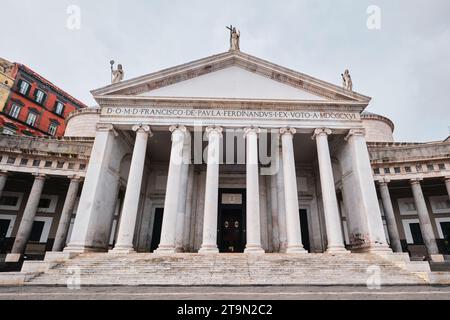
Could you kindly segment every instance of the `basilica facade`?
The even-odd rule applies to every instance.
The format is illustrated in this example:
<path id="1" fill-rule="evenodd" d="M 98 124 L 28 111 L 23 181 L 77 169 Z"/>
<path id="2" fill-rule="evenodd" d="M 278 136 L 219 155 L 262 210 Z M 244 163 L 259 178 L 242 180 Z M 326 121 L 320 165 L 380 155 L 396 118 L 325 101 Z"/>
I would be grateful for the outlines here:
<path id="1" fill-rule="evenodd" d="M 407 253 L 411 259 L 444 261 L 449 253 L 448 239 L 450 234 L 450 140 L 425 143 L 398 143 L 393 140 L 394 125 L 390 119 L 364 111 L 372 99 L 353 91 L 350 85 L 338 86 L 280 66 L 234 49 L 223 53 L 132 79 L 119 81 L 91 92 L 99 107 L 77 110 L 68 116 L 65 137 L 61 139 L 8 136 L 0 136 L 1 159 L 0 164 L 0 213 L 2 248 L 7 263 L 53 255 L 70 259 L 84 253 L 107 253 L 112 256 L 139 253 L 153 253 L 162 257 L 182 253 L 197 253 L 204 256 L 237 253 L 252 255 L 279 253 L 295 256 L 311 253 L 327 253 L 332 255 Z"/>

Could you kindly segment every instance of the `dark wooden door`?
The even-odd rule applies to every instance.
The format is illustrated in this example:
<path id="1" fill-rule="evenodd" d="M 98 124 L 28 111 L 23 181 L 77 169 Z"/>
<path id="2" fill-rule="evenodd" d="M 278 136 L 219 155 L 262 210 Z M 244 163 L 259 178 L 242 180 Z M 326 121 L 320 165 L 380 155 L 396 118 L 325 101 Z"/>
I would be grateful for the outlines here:
<path id="1" fill-rule="evenodd" d="M 305 250 L 310 251 L 310 239 L 309 234 L 308 221 L 307 210 L 303 209 L 301 209 L 300 212 L 300 219 L 301 229 L 302 243 L 304 247 Z"/>
<path id="2" fill-rule="evenodd" d="M 222 211 L 220 227 L 221 239 L 220 252 L 243 252 L 243 232 L 242 209 L 231 209 L 223 208 Z"/>
<path id="3" fill-rule="evenodd" d="M 151 250 L 150 249 L 151 252 L 155 251 L 158 247 L 160 242 L 163 217 L 164 209 L 162 208 L 156 208 L 155 211 L 155 215 L 152 233 Z"/>
<path id="4" fill-rule="evenodd" d="M 228 253 L 235 252 L 240 253 L 244 252 L 246 240 L 245 201 L 245 190 L 239 189 L 221 189 L 219 192 L 219 204 L 218 235 L 218 245 L 220 253 Z M 226 195 L 232 195 L 231 199 Z"/>

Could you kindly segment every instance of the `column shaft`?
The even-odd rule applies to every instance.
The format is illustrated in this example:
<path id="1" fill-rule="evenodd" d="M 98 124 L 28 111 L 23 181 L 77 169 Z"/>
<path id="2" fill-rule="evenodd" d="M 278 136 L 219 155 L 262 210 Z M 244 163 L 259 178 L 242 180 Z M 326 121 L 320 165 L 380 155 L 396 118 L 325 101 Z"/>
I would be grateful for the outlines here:
<path id="1" fill-rule="evenodd" d="M 429 255 L 435 255 L 439 254 L 439 253 L 435 237 L 430 218 L 423 194 L 421 186 L 420 181 L 416 179 L 417 180 L 411 180 L 411 185 L 415 203 L 418 215 L 423 239 Z"/>
<path id="2" fill-rule="evenodd" d="M 15 240 L 11 253 L 16 254 L 23 254 L 30 235 L 41 196 L 45 181 L 45 176 L 36 176 L 34 180 L 33 184 L 20 224 Z"/>
<path id="3" fill-rule="evenodd" d="M 295 162 L 293 143 L 293 136 L 297 131 L 294 129 L 281 129 L 282 139 L 283 162 L 284 184 L 286 218 L 287 232 L 287 253 L 306 253 L 303 247 L 301 235 L 300 220 L 298 202 L 298 195 Z"/>
<path id="4" fill-rule="evenodd" d="M 283 154 L 281 146 L 279 152 L 279 156 L 277 160 L 279 167 L 276 177 L 277 202 L 277 208 L 278 212 L 277 216 L 279 235 L 279 252 L 286 253 L 288 240 L 287 239 L 287 231 L 285 197 L 284 167 L 283 164 Z"/>
<path id="5" fill-rule="evenodd" d="M 2 193 L 6 184 L 7 178 L 8 176 L 6 172 L 0 172 L 0 198 L 2 195 Z"/>
<path id="6" fill-rule="evenodd" d="M 331 134 L 331 130 L 327 129 L 316 129 L 313 139 L 314 137 L 316 139 L 318 158 L 322 196 L 328 244 L 327 248 L 327 252 L 347 252 L 344 245 L 342 229 L 342 224 L 339 212 L 335 188 L 335 184 L 333 174 L 328 142 L 328 135 Z"/>
<path id="7" fill-rule="evenodd" d="M 62 251 L 65 245 L 70 225 L 72 213 L 74 208 L 76 198 L 78 193 L 80 182 L 80 178 L 72 178 L 69 185 L 64 204 L 57 230 L 54 243 L 52 249 L 53 252 Z"/>
<path id="8" fill-rule="evenodd" d="M 394 212 L 387 182 L 380 182 L 379 184 L 380 192 L 382 199 L 383 206 L 386 220 L 390 242 L 391 247 L 394 252 L 402 252 L 402 248 L 398 229 Z"/>
<path id="9" fill-rule="evenodd" d="M 150 129 L 148 126 L 136 126 L 132 129 L 136 132 L 136 136 L 127 184 L 117 237 L 117 242 L 112 252 L 125 253 L 134 252 L 133 242 L 136 226 L 139 202 L 141 193 L 142 179 L 144 169 L 148 138 Z"/>
<path id="10" fill-rule="evenodd" d="M 182 167 L 183 157 L 182 157 L 185 138 L 186 138 L 186 127 L 182 126 L 174 126 L 169 129 L 172 131 L 172 143 L 166 191 L 163 220 L 161 234 L 161 238 L 159 246 L 155 253 L 165 254 L 166 253 L 170 254 L 175 253 L 175 247 L 176 229 L 178 213 L 179 203 L 180 183 Z"/>
<path id="11" fill-rule="evenodd" d="M 203 234 L 202 233 L 203 241 L 199 253 L 206 254 L 213 253 L 218 253 L 217 242 L 218 209 L 218 199 L 219 177 L 220 149 L 220 144 L 222 132 L 222 128 L 210 127 L 206 131 L 208 135 L 208 155 L 207 164 L 206 181 L 204 205 Z"/>
<path id="12" fill-rule="evenodd" d="M 247 242 L 245 250 L 245 253 L 265 253 L 261 246 L 261 233 L 260 206 L 259 199 L 260 195 L 259 190 L 259 177 L 258 154 L 258 137 L 259 129 L 249 128 L 245 129 L 246 145 L 246 185 L 247 189 L 246 210 L 246 228 Z"/>
<path id="13" fill-rule="evenodd" d="M 183 149 L 182 159 L 183 159 L 180 182 L 180 189 L 178 209 L 178 213 L 176 231 L 176 243 L 175 247 L 177 252 L 182 252 L 183 250 L 184 229 L 187 204 L 188 183 L 190 162 L 191 158 L 191 146 L 189 133 L 187 133 Z"/>
<path id="14" fill-rule="evenodd" d="M 447 192 L 450 199 L 450 177 L 446 177 L 445 179 L 445 183 L 447 191 Z"/>

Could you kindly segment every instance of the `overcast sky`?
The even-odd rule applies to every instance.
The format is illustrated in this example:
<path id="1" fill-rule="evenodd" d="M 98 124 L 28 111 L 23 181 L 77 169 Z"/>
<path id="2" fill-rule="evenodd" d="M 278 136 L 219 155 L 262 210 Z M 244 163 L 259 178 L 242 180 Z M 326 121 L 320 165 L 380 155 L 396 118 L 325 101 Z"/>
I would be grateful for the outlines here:
<path id="1" fill-rule="evenodd" d="M 370 0 L 284 0 L 280 1 L 188 0 L 94 0 L 2 0 L 2 28 L 0 40 L 0 57 L 25 64 L 87 104 L 95 105 L 89 91 L 104 86 L 110 81 L 109 60 L 114 59 L 124 65 L 127 79 L 229 50 L 229 35 L 225 25 L 235 24 L 241 31 L 241 51 L 341 86 L 340 75 L 345 68 L 350 69 L 356 91 L 374 98 L 367 110 L 387 116 L 396 124 L 396 141 L 419 141 L 442 140 L 450 134 L 450 0 Z M 367 7 L 377 5 L 381 10 L 381 30 L 367 29 Z M 77 5 L 81 11 L 80 29 L 71 30 L 67 26 L 67 7 Z"/>

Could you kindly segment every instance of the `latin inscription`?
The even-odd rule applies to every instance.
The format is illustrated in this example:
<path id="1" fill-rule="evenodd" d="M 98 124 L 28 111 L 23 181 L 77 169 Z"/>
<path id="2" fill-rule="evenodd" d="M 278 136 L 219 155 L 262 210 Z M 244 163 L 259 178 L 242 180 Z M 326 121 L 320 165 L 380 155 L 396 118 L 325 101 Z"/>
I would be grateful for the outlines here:
<path id="1" fill-rule="evenodd" d="M 273 119 L 312 120 L 324 120 L 347 121 L 352 121 L 359 120 L 359 114 L 355 112 L 332 112 L 310 111 L 289 111 L 251 110 L 195 109 L 173 108 L 134 107 L 106 107 L 102 109 L 102 115 L 109 116 L 164 117 L 169 118 L 173 117 L 178 118 L 218 118 L 241 119 Z"/>

